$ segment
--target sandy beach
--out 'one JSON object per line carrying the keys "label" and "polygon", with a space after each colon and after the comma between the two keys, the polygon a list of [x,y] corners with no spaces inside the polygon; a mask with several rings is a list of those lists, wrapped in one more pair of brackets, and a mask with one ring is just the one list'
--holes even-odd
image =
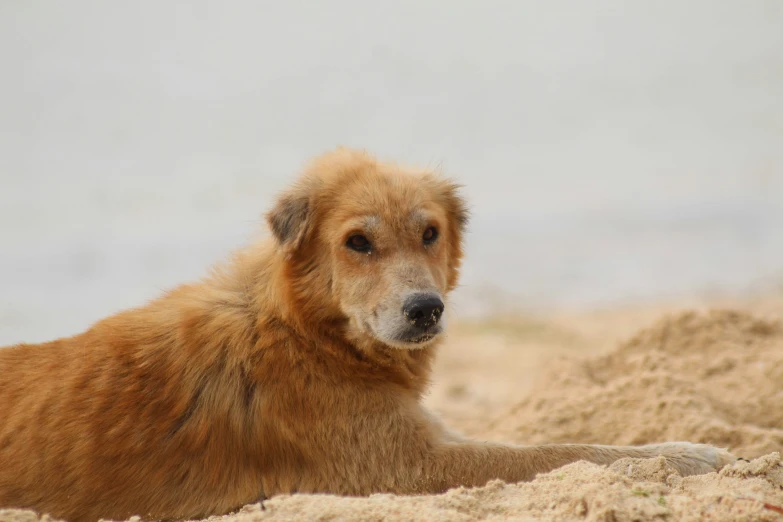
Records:
{"label": "sandy beach", "polygon": [[[721,445],[747,460],[708,476],[681,478],[660,460],[619,462],[607,468],[578,462],[523,484],[497,484],[435,496],[350,498],[303,495],[273,498],[219,519],[223,522],[298,520],[607,520],[783,520],[783,336],[776,322],[783,319],[783,156],[780,145],[783,116],[783,10],[780,2],[464,2],[447,7],[445,2],[281,2],[190,0],[187,4],[146,0],[122,3],[73,0],[66,2],[3,2],[0,9],[0,346],[41,342],[77,334],[105,316],[142,304],[178,284],[195,280],[231,251],[265,232],[261,216],[309,158],[339,145],[361,147],[390,160],[439,168],[462,184],[473,216],[449,336],[440,353],[427,403],[447,424],[476,439],[530,444],[570,442],[622,444],[683,440]],[[31,512],[0,509],[0,522],[49,520]]]}
{"label": "sandy beach", "polygon": [[[497,480],[477,489],[455,489],[441,495],[409,497],[386,495],[352,498],[318,495],[280,496],[213,520],[232,522],[299,520],[468,520],[615,521],[690,520],[783,520],[783,466],[779,453],[783,447],[783,392],[779,391],[783,376],[783,296],[700,301],[521,317],[497,315],[495,319],[457,321],[442,349],[427,402],[450,425],[473,438],[529,444],[553,442],[633,444],[683,440],[727,447],[742,460],[717,473],[683,478],[662,459],[624,459],[606,468],[581,461],[542,475],[529,483],[505,484]],[[0,510],[0,520],[17,522],[49,519],[28,511]]]}

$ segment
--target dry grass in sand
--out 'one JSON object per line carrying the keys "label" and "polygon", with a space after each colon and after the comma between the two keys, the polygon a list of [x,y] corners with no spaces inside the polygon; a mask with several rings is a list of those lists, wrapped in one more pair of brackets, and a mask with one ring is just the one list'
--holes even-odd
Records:
{"label": "dry grass in sand", "polygon": [[[628,444],[681,440],[728,446],[735,454],[748,458],[713,474],[682,478],[662,459],[624,459],[606,468],[581,461],[539,476],[533,482],[510,485],[495,481],[482,488],[453,490],[441,495],[410,497],[376,495],[369,498],[344,498],[325,495],[280,496],[225,517],[214,517],[222,522],[247,522],[257,520],[543,520],[548,521],[783,520],[783,465],[778,453],[783,447],[783,326],[775,319],[783,316],[783,300],[776,298],[742,303],[731,311],[664,312],[660,309],[631,309],[459,325],[441,351],[429,403],[449,424],[476,438],[528,443],[565,442]],[[0,520],[38,521],[38,515],[21,511],[0,511]]]}

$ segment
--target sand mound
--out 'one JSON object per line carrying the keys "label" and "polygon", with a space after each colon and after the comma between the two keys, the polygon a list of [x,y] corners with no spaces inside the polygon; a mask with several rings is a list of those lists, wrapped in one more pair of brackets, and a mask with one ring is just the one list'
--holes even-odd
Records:
{"label": "sand mound", "polygon": [[767,322],[735,311],[715,311],[705,315],[690,313],[663,319],[655,326],[642,332],[610,354],[580,362],[561,360],[552,365],[529,396],[518,404],[494,426],[492,431],[503,438],[524,443],[565,442],[632,444],[679,440],[707,443],[727,447],[737,455],[752,457],[783,449],[783,328],[777,323]]}
{"label": "sand mound", "polygon": [[[478,489],[456,489],[441,495],[409,497],[377,495],[367,498],[350,498],[321,495],[280,496],[245,508],[234,514],[210,519],[222,522],[309,520],[366,521],[370,520],[473,521],[477,520],[558,521],[689,521],[720,520],[783,521],[783,466],[779,452],[783,447],[783,327],[739,312],[719,311],[706,314],[689,313],[665,318],[653,327],[642,332],[610,354],[579,361],[561,360],[551,363],[529,395],[485,431],[489,437],[526,443],[565,442],[632,444],[678,440],[709,443],[729,447],[735,454],[756,458],[750,462],[740,461],[717,473],[683,478],[662,459],[623,459],[606,468],[581,461],[537,477],[533,482],[509,485],[496,481]],[[33,522],[46,519],[25,511],[0,510],[0,521]],[[497,371],[515,371],[505,366]]]}

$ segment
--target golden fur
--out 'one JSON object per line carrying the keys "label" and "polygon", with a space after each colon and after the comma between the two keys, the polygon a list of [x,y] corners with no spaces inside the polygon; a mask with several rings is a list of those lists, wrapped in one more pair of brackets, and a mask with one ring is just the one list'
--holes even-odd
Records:
{"label": "golden fur", "polygon": [[[496,478],[518,482],[580,458],[606,464],[620,457],[666,455],[683,474],[711,471],[732,459],[728,453],[709,446],[679,443],[634,447],[563,445],[529,447],[473,442],[448,432],[420,404],[441,330],[409,341],[402,333],[408,326],[399,308],[418,291],[445,298],[457,283],[467,211],[455,185],[437,174],[379,162],[363,152],[340,149],[316,159],[296,185],[282,195],[267,217],[274,237],[239,253],[227,264],[199,283],[181,286],[147,305],[111,316],[79,335],[38,345],[21,344],[0,350],[0,507],[30,508],[74,521],[141,516],[146,519],[198,518],[227,512],[278,493],[311,492],[364,495],[376,492],[435,493],[460,485],[475,486]],[[359,232],[372,240],[372,251],[365,253],[347,248],[346,241]],[[433,244],[422,244],[422,231],[434,226],[439,234]]]}

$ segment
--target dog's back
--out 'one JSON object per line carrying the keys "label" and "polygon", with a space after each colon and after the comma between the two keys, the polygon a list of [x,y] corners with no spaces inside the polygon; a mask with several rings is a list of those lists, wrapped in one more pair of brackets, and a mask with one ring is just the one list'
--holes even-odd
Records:
{"label": "dog's back", "polygon": [[[37,345],[24,344],[0,349],[0,507],[29,507],[74,521],[110,516],[118,520],[134,515],[169,518],[202,516],[235,508],[255,498],[260,490],[258,472],[239,446],[252,431],[235,405],[243,405],[246,391],[236,378],[224,351],[208,355],[210,347],[221,339],[219,331],[212,332],[212,343],[191,347],[181,341],[189,319],[195,329],[208,318],[183,308],[183,301],[169,296],[142,308],[107,319],[80,336]],[[167,317],[181,320],[167,324]]]}

